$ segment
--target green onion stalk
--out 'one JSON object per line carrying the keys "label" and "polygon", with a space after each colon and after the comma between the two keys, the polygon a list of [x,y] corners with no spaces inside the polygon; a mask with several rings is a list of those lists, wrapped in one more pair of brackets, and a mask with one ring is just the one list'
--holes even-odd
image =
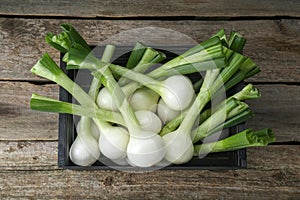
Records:
{"label": "green onion stalk", "polygon": [[[84,91],[80,86],[75,83],[61,70],[46,52],[39,61],[32,67],[31,72],[37,75],[48,79],[58,84],[68,91],[80,104],[84,106],[93,108],[97,108],[97,106],[92,98],[86,93]],[[70,154],[70,158],[75,164],[83,166],[88,166],[94,163],[100,156],[100,152],[98,147],[98,143],[92,135],[91,130],[91,124],[90,120],[84,120],[78,131],[78,136],[71,146],[76,147],[76,151],[73,151],[73,147],[69,152],[74,152],[77,154]],[[33,107],[34,100],[31,104],[32,108]],[[79,155],[78,152],[82,152]]]}
{"label": "green onion stalk", "polygon": [[[260,97],[261,95],[258,89],[253,86],[252,84],[248,84],[240,91],[230,97],[225,101],[227,101],[232,98],[234,98],[240,101],[242,101],[250,99],[255,99]],[[164,126],[160,133],[161,136],[165,135],[170,132],[174,131],[179,125],[187,114],[187,111],[185,111],[176,117],[171,121]],[[212,110],[209,108],[200,113],[199,124],[199,125],[204,121],[210,117],[212,113],[211,114]],[[242,117],[240,123],[243,122],[252,116],[253,115],[247,115],[247,117]],[[229,123],[228,121],[229,124],[225,126],[228,127],[232,127],[228,125],[231,124],[233,126],[237,124],[233,123]],[[220,106],[219,106],[214,110],[218,110]],[[220,104],[220,105],[224,105],[224,102]],[[238,121],[235,120],[237,123]]]}
{"label": "green onion stalk", "polygon": [[126,126],[126,125],[123,118],[121,114],[117,112],[114,112],[97,108],[93,108],[89,106],[83,106],[75,104],[64,102],[50,98],[34,93],[33,93],[31,97],[30,104],[31,109],[46,112],[63,113],[67,114],[71,114],[79,116],[83,116],[91,118],[95,118],[104,119],[109,122],[114,123],[121,125]]}
{"label": "green onion stalk", "polygon": [[[97,71],[104,77],[103,83],[109,91],[113,97],[117,106],[123,117],[128,129],[130,137],[129,142],[127,146],[127,155],[130,162],[139,167],[149,167],[160,162],[164,158],[165,154],[164,143],[160,136],[155,133],[150,131],[146,131],[142,129],[125,95],[120,87],[114,78],[111,72],[109,67],[98,66],[101,61],[94,57],[91,57],[89,64],[91,64],[96,67]],[[82,63],[78,63],[78,66],[83,66],[84,68],[85,63],[83,60]]]}
{"label": "green onion stalk", "polygon": [[238,33],[234,31],[233,30],[230,34],[229,40],[228,41],[228,45],[229,49],[233,50],[234,51],[242,54],[245,43],[246,45],[246,40],[243,36]]}
{"label": "green onion stalk", "polygon": [[256,131],[250,130],[251,129],[246,129],[246,130],[228,137],[222,140],[214,142],[201,144],[197,145],[194,145],[194,156],[198,156],[205,155],[209,153],[218,152],[231,151],[240,149],[245,148],[257,146],[265,146],[270,143],[275,142],[275,137],[273,131],[270,129],[264,129]]}
{"label": "green onion stalk", "polygon": [[[67,90],[81,105],[71,104],[72,103],[63,102],[46,97],[37,94],[33,94],[31,99],[31,103],[30,105],[32,109],[42,111],[50,112],[65,113],[83,116],[95,118],[96,121],[99,118],[105,119],[110,122],[116,123],[121,125],[125,125],[124,120],[120,114],[120,113],[99,109],[95,102],[95,97],[96,95],[94,91],[99,87],[99,82],[93,80],[92,85],[89,91],[89,95],[78,85],[71,80],[56,64],[48,54],[46,53],[33,67],[31,70],[34,74],[48,79],[58,84]],[[112,53],[112,49],[104,53],[102,59],[109,59],[110,55],[107,55]]]}
{"label": "green onion stalk", "polygon": [[[172,109],[181,110],[186,108],[192,100],[194,91],[190,82],[190,80],[185,77],[177,75],[169,78],[163,81],[159,81],[152,78],[148,76],[134,71],[126,68],[111,64],[110,63],[109,68],[111,69],[117,74],[123,76],[127,78],[135,81],[151,89],[159,94]],[[102,62],[96,58],[91,54],[85,56],[82,49],[79,54],[79,49],[75,56],[72,52],[72,50],[68,52],[67,56],[65,57],[67,61],[67,69],[74,68],[87,68],[93,71],[93,75],[99,78],[99,71],[94,71],[102,68]],[[177,85],[184,86],[188,90],[181,91],[179,87],[173,85],[178,81]],[[82,55],[81,57],[78,55]]]}
{"label": "green onion stalk", "polygon": [[[127,61],[126,68],[131,69],[132,69],[137,72],[143,73],[155,64],[159,63],[164,60],[166,56],[163,52],[157,51],[150,47],[146,47],[146,46],[139,42],[137,42],[134,47]],[[119,85],[123,86],[129,83],[129,80],[124,78],[122,76],[118,82]]]}
{"label": "green onion stalk", "polygon": [[[215,36],[219,37],[222,42],[224,49],[225,55],[228,60],[233,60],[231,56],[234,56],[234,51],[238,52],[242,52],[244,46],[246,41],[242,36],[235,32],[231,32],[229,40],[229,42],[226,38],[225,32],[222,28]],[[257,67],[251,60],[247,58],[243,65],[244,66],[239,67],[244,70],[242,70],[238,69],[239,72],[235,72],[236,69],[230,71],[232,72],[229,73],[234,74],[230,79],[224,86],[225,90],[226,91],[241,81],[245,78],[244,74],[248,71],[252,69]],[[173,120],[166,124],[160,133],[160,135],[164,135],[176,129],[182,121],[184,118],[187,112],[185,111],[176,116]],[[209,117],[211,113],[211,109],[209,109],[200,114],[200,122],[203,121]],[[200,89],[203,83],[203,79],[202,79],[200,80],[194,84],[194,87],[195,91]],[[224,82],[227,79],[225,75],[226,75],[226,70],[229,68],[230,70],[230,64],[232,63],[229,63],[229,67],[223,69],[224,71],[222,72],[225,77],[223,80],[219,79],[220,80]],[[215,76],[219,74],[219,71],[215,70]],[[208,70],[207,74],[213,73],[213,71]],[[211,78],[210,80],[211,82],[215,80],[215,78]],[[254,73],[250,75],[254,75],[256,73]],[[207,88],[209,86],[203,86]]]}
{"label": "green onion stalk", "polygon": [[[215,36],[206,41],[199,44],[177,57],[166,63],[162,66],[151,72],[149,75],[157,78],[163,76],[168,76],[172,74],[180,72],[180,73],[184,74],[197,72],[218,67],[225,67],[225,58],[223,52],[222,43],[219,37]],[[77,43],[84,49],[88,51],[88,53],[91,51],[84,40],[73,27],[69,24],[63,24],[62,27],[64,31],[60,34],[56,36],[51,33],[46,37],[49,44],[56,48],[60,51],[66,53]],[[137,43],[134,49],[135,50],[139,49],[137,53],[133,56],[137,58],[130,57],[127,65],[128,69],[139,64],[138,62],[142,61],[141,56],[144,52],[144,48],[142,44]],[[158,56],[154,57],[155,63],[159,62],[164,56],[160,51]],[[60,37],[60,35],[64,35],[64,37]],[[103,66],[107,65],[103,62]],[[215,62],[210,62],[213,60]]]}
{"label": "green onion stalk", "polygon": [[87,50],[91,51],[90,47],[80,34],[77,31],[73,26],[67,23],[65,23],[60,26],[63,31],[60,34],[56,35],[52,33],[48,33],[45,38],[45,39],[47,43],[61,52],[64,53],[68,52],[74,43],[77,43]]}
{"label": "green onion stalk", "polygon": [[239,69],[228,82],[226,82],[224,86],[226,90],[230,89],[231,88],[242,81],[248,78],[253,76],[259,72],[260,72],[260,68],[249,58],[248,57]]}
{"label": "green onion stalk", "polygon": [[[240,91],[220,103],[214,110],[208,109],[203,111],[204,107],[223,89],[228,90],[243,80],[254,75],[260,70],[252,60],[242,55],[242,51],[246,41],[242,36],[232,31],[228,40],[223,29],[211,38],[197,45],[145,75],[143,73],[155,64],[159,63],[165,58],[164,54],[140,43],[136,43],[125,67],[109,63],[115,47],[111,45],[107,46],[101,59],[96,58],[88,44],[78,32],[69,24],[61,24],[63,31],[57,35],[50,33],[46,35],[46,42],[64,54],[63,61],[67,63],[67,69],[89,69],[94,77],[91,84],[88,94],[64,73],[47,53],[32,67],[31,72],[37,75],[48,79],[56,83],[65,89],[78,101],[80,105],[59,101],[33,93],[30,104],[32,109],[44,111],[74,114],[82,116],[78,130],[78,135],[70,150],[70,158],[75,164],[85,166],[93,164],[100,157],[100,151],[111,160],[128,158],[128,162],[135,166],[142,167],[148,167],[158,164],[163,158],[174,164],[182,164],[188,162],[193,156],[200,156],[212,152],[229,151],[252,146],[263,146],[275,141],[274,133],[269,129],[254,131],[248,129],[219,141],[199,144],[199,141],[225,128],[231,127],[247,120],[253,115],[247,104],[240,101],[260,97],[259,91],[250,84],[246,86]],[[175,111],[187,109],[166,125],[164,129],[158,134],[159,130],[155,131],[144,130],[139,121],[126,95],[131,94],[143,85],[161,96],[165,103]],[[120,113],[101,109],[97,105],[97,97],[102,84],[112,97]],[[190,80],[182,75],[206,71],[204,79],[200,80],[193,85]],[[99,139],[99,145],[92,134],[92,119],[102,132]],[[123,145],[116,148],[112,146],[103,148],[108,142],[114,143],[121,138]],[[126,127],[127,129],[121,127],[116,131],[112,131],[112,126],[108,122],[117,123]],[[194,89],[199,91],[193,103]],[[200,122],[194,127],[198,117]],[[185,89],[180,88],[183,84]]]}
{"label": "green onion stalk", "polygon": [[[238,69],[245,60],[246,58],[240,54],[236,53],[234,53],[231,58],[229,62],[228,66],[221,71],[217,69],[208,71],[205,76],[204,81],[201,87],[199,94],[200,94],[202,89],[204,91],[206,90],[210,91],[209,92],[209,97],[204,103],[202,100],[202,104],[207,104],[211,99],[216,92],[222,88],[222,87],[231,77]],[[175,118],[166,125],[162,130],[160,134],[164,135],[176,129],[173,128],[177,128],[187,113],[188,112],[184,112],[179,115],[179,116]],[[201,113],[201,111],[198,112]]]}
{"label": "green onion stalk", "polygon": [[[89,48],[87,44],[84,40],[75,29],[70,24],[64,24],[61,26],[64,31],[57,35],[57,36],[51,33],[47,33],[46,40],[49,44],[63,53],[68,53],[72,47],[79,47],[80,50],[76,52],[80,55],[83,51],[86,55],[92,52],[90,48]],[[141,43],[137,42],[133,49],[132,53],[131,53],[127,63],[126,67],[132,69],[137,72],[143,72],[155,64],[160,62],[165,58],[165,54],[164,54],[149,47],[147,47]],[[90,94],[93,98],[98,95],[101,84],[102,78],[100,78],[95,80],[94,78],[90,88],[94,88]],[[136,82],[122,88],[122,89],[128,97],[133,93],[138,86]],[[102,97],[102,95],[99,95],[100,100],[96,100],[100,103],[99,105],[105,109],[116,110],[113,107],[101,104],[101,100],[104,102],[109,102],[109,96]],[[124,85],[129,81],[122,77],[119,81],[119,85]],[[101,73],[97,76],[101,77]],[[104,87],[103,90],[107,90]]]}
{"label": "green onion stalk", "polygon": [[[256,88],[251,84],[247,84],[244,88],[235,94],[223,101],[223,103],[219,103],[221,104],[217,106],[215,110],[218,110],[220,107],[220,105],[223,105],[225,101],[229,101],[232,98],[237,99],[235,100],[242,101],[252,99],[256,99],[261,97],[261,94],[257,88]],[[200,114],[200,118],[199,123],[200,124],[211,116],[212,112],[211,108],[209,108],[205,110]],[[242,122],[244,122],[243,120]]]}
{"label": "green onion stalk", "polygon": [[[207,119],[200,124],[192,133],[193,143],[195,143],[211,134],[223,129],[224,123],[225,121],[235,117],[237,117],[237,119],[240,119],[240,114],[246,112],[244,113],[248,113],[251,117],[252,114],[247,104],[243,102],[237,100],[233,98],[230,98],[220,105],[218,109]],[[229,126],[229,124],[226,125]]]}
{"label": "green onion stalk", "polygon": [[[225,66],[225,58],[223,52],[223,47],[221,41],[219,37],[216,36],[202,43],[187,51],[183,54],[170,61],[153,71],[148,74],[149,75],[156,78],[169,75],[176,74],[179,72],[184,74],[188,73],[192,73],[214,68],[220,68]],[[86,47],[86,42],[82,42],[82,37],[77,36],[79,35],[77,31],[73,31],[74,34],[67,33],[70,37],[68,41],[72,41],[72,48],[67,49],[64,59],[68,64],[67,69],[74,69],[78,68],[76,61],[73,61],[79,58],[79,60],[85,59],[85,64],[79,68],[83,67],[84,66],[93,67],[94,59],[93,57],[92,60],[84,58],[85,57],[90,54],[90,49]],[[136,89],[140,87],[140,84],[133,82],[127,85],[123,90],[127,95],[131,95]],[[110,67],[114,73],[120,73],[117,75],[125,76],[124,73],[128,75],[128,72],[121,71],[119,66],[110,65]],[[139,69],[136,71],[142,71],[146,69],[142,67],[140,68],[138,67],[141,62],[135,61],[136,65],[134,69]],[[98,68],[106,65],[108,63],[101,63],[101,65],[97,64]],[[100,72],[94,72],[94,75],[99,77],[102,74],[96,74]],[[76,30],[69,26],[67,30]],[[147,65],[146,62],[143,63],[139,66]],[[159,56],[154,56],[159,58],[162,57],[160,53]],[[60,43],[55,40],[55,44]],[[133,63],[129,62],[129,67]],[[138,48],[142,46],[138,44]],[[73,35],[75,36],[74,39],[72,39]],[[56,39],[53,35],[52,38]],[[146,78],[143,79],[144,83]],[[51,36],[49,40],[51,42]],[[143,52],[143,46],[141,49]],[[144,61],[141,58],[140,61]],[[147,52],[148,48],[145,52]],[[99,80],[101,81],[101,77]],[[152,80],[148,80],[148,82]]]}
{"label": "green onion stalk", "polygon": [[[181,55],[173,59],[152,71],[147,74],[147,76],[157,79],[164,77],[168,77],[179,74],[189,74],[204,71],[209,69],[222,68],[226,66],[225,57],[223,53],[223,48],[220,39],[217,37],[213,37],[206,41],[199,44],[185,52]],[[131,91],[135,91],[140,85],[134,82],[127,85],[126,87],[130,88]],[[118,72],[117,66],[111,65],[110,66],[113,72],[125,74],[125,72]],[[196,89],[200,86],[195,85]],[[200,81],[197,85],[202,84]]]}

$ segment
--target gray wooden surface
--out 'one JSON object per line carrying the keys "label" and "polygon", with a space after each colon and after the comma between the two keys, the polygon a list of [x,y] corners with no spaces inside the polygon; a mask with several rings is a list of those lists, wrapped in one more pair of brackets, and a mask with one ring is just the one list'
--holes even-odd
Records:
{"label": "gray wooden surface", "polygon": [[0,14],[6,15],[25,16],[51,16],[74,17],[85,18],[108,17],[163,17],[168,16],[176,17],[180,16],[203,17],[262,17],[285,16],[299,17],[300,15],[299,11],[300,3],[296,0],[255,0],[247,1],[233,0],[229,1],[219,0],[211,1],[189,0],[191,1],[177,0],[170,1],[166,0],[130,0],[126,1],[108,0],[97,1],[93,0],[82,1],[78,0],[69,1],[51,0],[44,0],[33,3],[28,0],[2,0],[1,3]]}
{"label": "gray wooden surface", "polygon": [[[49,199],[75,198],[110,199],[271,199],[300,199],[300,193],[300,125],[299,121],[300,107],[300,2],[295,0],[229,1],[220,0],[214,1],[137,1],[56,1],[52,0],[35,2],[31,1],[3,0],[0,4],[0,156],[0,198]],[[241,32],[248,40],[245,49],[245,54],[253,59],[262,69],[261,73],[246,81],[255,84],[261,91],[263,95],[259,101],[249,101],[250,106],[256,114],[255,118],[248,122],[247,126],[257,129],[265,127],[273,127],[278,141],[267,147],[248,149],[248,168],[241,170],[213,171],[204,170],[178,171],[157,171],[148,173],[136,174],[114,171],[81,171],[63,170],[57,167],[57,125],[58,115],[33,111],[29,109],[29,101],[32,91],[58,99],[58,86],[31,74],[29,70],[41,55],[47,51],[58,61],[60,55],[43,42],[46,32],[59,33],[59,24],[64,22],[72,23],[91,44],[99,44],[119,33],[123,34],[118,43],[131,44],[134,39],[131,34],[139,34],[133,29],[145,27],[156,27],[179,31],[194,40],[199,42],[206,39],[221,28]],[[161,41],[165,36],[161,31],[154,35],[146,31],[144,37],[149,44]],[[174,44],[185,39],[179,36],[166,42]]]}

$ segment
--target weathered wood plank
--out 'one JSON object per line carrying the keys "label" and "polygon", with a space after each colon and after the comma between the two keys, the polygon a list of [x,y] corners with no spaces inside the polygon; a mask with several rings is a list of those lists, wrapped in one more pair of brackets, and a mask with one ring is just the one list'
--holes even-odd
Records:
{"label": "weathered wood plank", "polygon": [[150,45],[157,44],[190,44],[192,40],[202,41],[208,38],[218,30],[224,28],[229,31],[236,30],[248,38],[248,43],[245,48],[245,54],[250,57],[261,67],[262,71],[250,80],[254,82],[299,82],[300,74],[300,20],[279,20],[223,21],[193,21],[189,20],[179,21],[164,21],[152,20],[148,21],[136,20],[132,21],[116,20],[71,20],[63,19],[59,20],[53,19],[28,19],[0,18],[0,44],[2,48],[0,52],[0,80],[41,80],[30,73],[30,69],[45,51],[49,52],[58,62],[59,53],[45,44],[44,37],[47,32],[53,32],[57,33],[59,30],[59,24],[66,22],[72,23],[82,34],[90,44],[103,44],[103,41],[131,45],[138,40]]}
{"label": "weathered wood plank", "polygon": [[119,172],[87,171],[40,171],[10,172],[0,173],[1,187],[0,195],[5,198],[63,199],[62,198],[72,199],[76,198],[87,199],[177,199],[216,199],[220,198],[233,199],[239,198],[244,199],[299,199],[299,177],[296,170],[292,169],[282,169],[271,171],[247,170],[219,172],[197,171],[168,171],[143,174],[126,174]]}
{"label": "weathered wood plank", "polygon": [[260,129],[268,127],[273,129],[275,133],[278,142],[286,141],[287,137],[289,141],[300,141],[299,135],[300,131],[299,117],[300,111],[300,104],[297,102],[300,102],[300,90],[299,86],[291,85],[256,85],[260,90],[262,94],[261,98],[257,100],[250,100],[246,102],[249,104],[255,115],[246,125],[247,127],[255,129]]}
{"label": "weathered wood plank", "polygon": [[[57,141],[0,141],[0,167],[1,171],[30,170],[55,170],[59,169],[57,165],[57,161],[58,147]],[[285,168],[291,168],[300,170],[299,162],[300,160],[300,156],[298,153],[300,149],[300,145],[270,145],[266,147],[258,147],[248,148],[247,151],[248,169],[273,170],[277,170]],[[279,162],[280,160],[285,162]]]}
{"label": "weathered wood plank", "polygon": [[4,170],[53,170],[58,169],[57,163],[58,157],[57,159],[58,151],[58,141],[44,141],[46,142],[40,141],[0,141],[0,159],[1,157],[0,167],[1,171]]}
{"label": "weathered wood plank", "polygon": [[[57,140],[58,120],[57,114],[53,113],[44,113],[30,110],[29,105],[30,97],[33,92],[45,95],[54,98],[58,99],[58,86],[53,84],[37,85],[25,82],[20,82],[0,81],[0,111],[1,115],[0,132],[0,140]],[[265,85],[256,85],[261,91],[262,95],[262,99],[248,101],[256,116],[247,124],[247,127],[257,129],[269,127],[273,129],[279,142],[300,141],[299,126],[298,118],[300,111],[299,96],[300,98],[300,86],[276,84],[274,85],[269,84]]]}
{"label": "weathered wood plank", "polygon": [[0,137],[1,140],[25,140],[38,140],[42,139],[53,140],[57,140],[57,131],[58,115],[54,113],[47,113],[34,111],[29,108],[30,97],[32,93],[37,93],[45,95],[57,99],[58,97],[58,86],[53,84],[41,85],[35,85],[30,83],[24,82],[12,82],[7,81],[3,82],[0,82]]}
{"label": "weathered wood plank", "polygon": [[218,171],[196,170],[179,171],[163,170],[146,173],[129,173],[117,171],[108,171],[104,170],[94,171],[86,171],[58,170],[56,166],[56,142],[0,142],[0,165],[1,169],[0,178],[0,197],[55,198],[99,198],[104,199],[127,198],[133,199],[148,198],[179,199],[218,198],[235,199],[237,196],[241,198],[253,199],[257,198],[266,199],[274,198],[279,199],[283,199],[290,198],[295,199],[299,198],[300,181],[299,155],[300,145],[288,146],[290,145],[280,146],[274,145],[272,146],[248,149],[248,155],[249,165],[248,169],[242,170],[228,170]]}
{"label": "weathered wood plank", "polygon": [[137,0],[125,1],[110,1],[106,0],[98,1],[87,1],[83,2],[78,0],[74,1],[59,1],[55,0],[34,2],[28,1],[15,0],[11,1],[5,0],[0,3],[0,14],[5,15],[38,16],[50,16],[87,17],[91,18],[102,17],[155,17],[159,16],[163,17],[174,16],[211,17],[244,17],[253,16],[258,17],[288,16],[299,17],[300,3],[296,0],[289,0],[285,1],[277,0],[254,0],[247,2],[239,0],[230,1],[230,2],[224,0],[208,1],[179,1],[181,0],[167,1],[149,0],[141,1]]}

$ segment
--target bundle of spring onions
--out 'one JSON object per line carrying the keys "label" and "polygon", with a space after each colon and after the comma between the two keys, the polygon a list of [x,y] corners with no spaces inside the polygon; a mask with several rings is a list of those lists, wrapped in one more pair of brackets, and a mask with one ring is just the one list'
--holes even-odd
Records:
{"label": "bundle of spring onions", "polygon": [[[254,115],[244,101],[248,99],[255,99],[260,97],[260,92],[250,83],[236,93],[228,95],[225,99],[216,100],[220,94],[230,90],[245,79],[254,75],[261,70],[251,59],[241,54],[246,40],[236,32],[232,32],[227,40],[224,30],[220,30],[217,34],[167,62],[163,62],[167,56],[162,52],[158,51],[139,42],[136,43],[125,66],[113,65],[111,60],[116,46],[107,45],[101,57],[97,57],[81,35],[69,24],[61,24],[62,32],[57,35],[50,33],[46,35],[46,42],[64,54],[63,60],[66,64],[67,70],[74,69],[89,69],[93,78],[88,92],[84,91],[82,87],[69,78],[57,65],[47,53],[32,67],[31,72],[54,82],[61,86],[77,100],[78,104],[56,100],[37,94],[32,94],[30,105],[32,109],[42,111],[73,114],[82,117],[76,127],[77,131],[77,136],[69,151],[69,156],[73,163],[82,166],[89,166],[96,162],[101,155],[116,163],[132,165],[138,167],[150,167],[166,161],[171,164],[181,164],[189,162],[195,156],[199,156],[214,152],[230,151],[253,146],[263,146],[275,141],[274,133],[269,129],[255,131],[248,129],[221,139],[219,136],[221,132],[246,121]],[[189,74],[204,73],[204,77],[191,81]],[[163,63],[160,67],[153,68],[157,63]],[[207,138],[218,138],[213,140]]]}

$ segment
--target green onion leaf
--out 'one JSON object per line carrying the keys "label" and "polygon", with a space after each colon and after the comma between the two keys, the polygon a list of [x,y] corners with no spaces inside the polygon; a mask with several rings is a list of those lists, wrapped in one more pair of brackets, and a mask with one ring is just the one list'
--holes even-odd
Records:
{"label": "green onion leaf", "polygon": [[230,37],[228,42],[230,50],[231,49],[239,53],[242,53],[244,46],[246,42],[246,39],[238,33],[233,31],[230,33]]}
{"label": "green onion leaf", "polygon": [[97,108],[88,107],[60,101],[37,94],[33,93],[30,102],[30,107],[32,110],[36,110],[46,112],[63,113],[94,118],[96,118],[110,122],[119,124],[125,126],[125,123],[120,113],[104,110]]}
{"label": "green onion leaf", "polygon": [[128,59],[126,66],[126,68],[132,69],[133,68],[139,63],[144,54],[144,51],[145,53],[147,47],[143,44],[140,42],[136,42],[136,43]]}
{"label": "green onion leaf", "polygon": [[198,145],[194,145],[194,154],[195,156],[199,156],[204,155],[208,153],[216,152],[231,151],[249,147],[260,146],[265,146],[270,143],[275,141],[275,137],[273,131],[270,129],[264,129],[257,131],[255,131],[248,129],[241,132],[224,139],[216,142],[202,144]]}
{"label": "green onion leaf", "polygon": [[76,43],[81,45],[81,46],[87,50],[90,50],[90,48],[86,41],[83,38],[77,31],[73,26],[67,23],[65,23],[60,26],[69,36],[69,37],[74,45],[74,43]]}

